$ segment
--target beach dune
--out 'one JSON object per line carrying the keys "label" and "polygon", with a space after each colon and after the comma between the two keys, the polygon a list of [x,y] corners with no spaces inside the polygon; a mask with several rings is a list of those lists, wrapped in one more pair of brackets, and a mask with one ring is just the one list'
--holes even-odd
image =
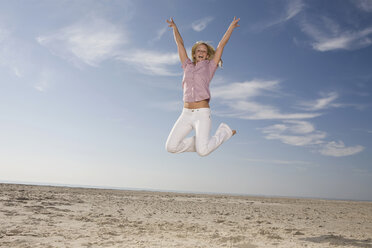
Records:
{"label": "beach dune", "polygon": [[372,247],[372,202],[343,201],[312,199],[278,198],[222,195],[192,194],[77,188],[7,184],[0,184],[0,247],[152,247],[230,247],[245,248],[270,247]]}

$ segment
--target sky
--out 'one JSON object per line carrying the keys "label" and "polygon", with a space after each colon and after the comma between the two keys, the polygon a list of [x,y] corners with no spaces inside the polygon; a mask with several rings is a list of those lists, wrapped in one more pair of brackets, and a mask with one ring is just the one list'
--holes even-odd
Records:
{"label": "sky", "polygon": [[[93,0],[70,1],[22,0],[12,1],[0,0],[0,181],[149,189],[173,191],[223,193],[274,196],[308,197],[361,200],[372,200],[372,0],[337,0],[333,1],[313,0],[238,0],[234,1],[212,0],[199,1]],[[165,20],[173,16],[188,52],[196,41],[207,41],[215,48],[235,16],[241,19],[224,50],[223,67],[218,69],[211,83],[212,135],[222,121],[239,132],[206,158],[193,153],[172,154],[165,151],[165,142],[172,127],[182,110],[182,70],[172,32]]]}

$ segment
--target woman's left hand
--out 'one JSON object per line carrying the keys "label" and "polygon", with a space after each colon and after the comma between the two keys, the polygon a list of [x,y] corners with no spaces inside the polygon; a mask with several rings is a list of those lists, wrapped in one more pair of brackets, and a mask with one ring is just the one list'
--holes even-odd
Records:
{"label": "woman's left hand", "polygon": [[235,28],[241,26],[237,23],[240,21],[240,18],[236,19],[236,17],[234,17],[234,19],[230,25],[230,27]]}

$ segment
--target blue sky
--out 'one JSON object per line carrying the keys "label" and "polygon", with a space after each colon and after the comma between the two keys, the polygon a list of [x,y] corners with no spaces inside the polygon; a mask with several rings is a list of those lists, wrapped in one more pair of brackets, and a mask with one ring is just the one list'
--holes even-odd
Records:
{"label": "blue sky", "polygon": [[[86,185],[187,191],[372,200],[372,100],[372,0],[312,1],[291,0],[269,1],[94,1],[0,1],[0,181]],[[238,131],[236,135],[208,157],[199,157],[196,153],[168,154],[164,147],[169,132],[182,109],[182,72],[172,31],[164,20],[173,16],[189,52],[195,41],[209,41],[215,48],[235,15],[241,19],[240,27],[235,30],[223,53],[224,69],[218,69],[211,84],[213,124],[213,133],[221,121],[225,122]]]}

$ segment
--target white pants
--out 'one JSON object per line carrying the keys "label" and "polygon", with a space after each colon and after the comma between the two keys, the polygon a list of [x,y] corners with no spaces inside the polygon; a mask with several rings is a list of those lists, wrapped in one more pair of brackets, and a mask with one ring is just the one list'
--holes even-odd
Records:
{"label": "white pants", "polygon": [[[224,142],[232,137],[232,131],[227,124],[221,123],[214,136],[210,138],[211,120],[210,116],[211,112],[209,108],[191,109],[184,108],[180,116],[173,127],[166,142],[166,150],[171,153],[196,152],[201,156],[206,156],[216,149]],[[186,138],[186,137],[193,129],[195,129],[195,136]]]}

